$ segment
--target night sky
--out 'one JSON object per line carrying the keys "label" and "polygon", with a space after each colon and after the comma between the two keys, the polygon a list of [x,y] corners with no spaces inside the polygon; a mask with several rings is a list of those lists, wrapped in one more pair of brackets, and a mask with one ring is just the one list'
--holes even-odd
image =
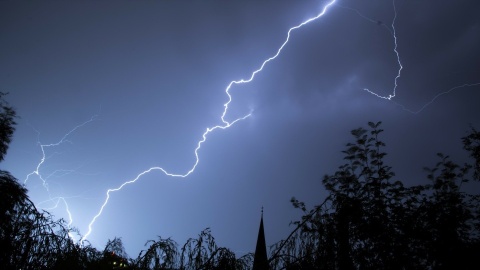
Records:
{"label": "night sky", "polygon": [[[251,112],[251,116],[227,129],[211,132],[198,152],[199,164],[187,178],[169,177],[157,169],[144,175],[138,181],[110,194],[110,199],[87,239],[99,249],[116,236],[122,237],[128,254],[135,258],[148,239],[171,237],[180,244],[209,226],[219,245],[228,247],[240,255],[254,251],[262,205],[267,246],[285,237],[294,228],[288,224],[302,215],[288,202],[293,195],[311,207],[327,196],[320,182],[324,174],[332,174],[343,161],[342,151],[351,138],[349,130],[382,120],[388,163],[396,174],[395,178],[408,184],[426,184],[426,174],[422,168],[436,164],[436,152],[444,152],[460,163],[468,160],[459,139],[466,135],[470,124],[480,129],[480,0],[423,1],[396,1],[395,31],[402,68],[395,97],[391,101],[377,97],[362,89],[366,88],[382,96],[392,95],[399,68],[391,23],[395,15],[393,2],[385,0],[338,0],[322,17],[292,32],[289,41],[276,59],[270,61],[251,83],[231,86],[232,100],[224,120],[232,121]],[[228,98],[224,90],[232,80],[248,79],[286,41],[288,29],[320,13],[328,1],[173,1],[76,1],[34,2],[0,1],[0,91],[10,93],[6,98],[21,117],[7,156],[1,166],[23,182],[36,168],[48,185],[44,186],[38,175],[32,174],[26,182],[30,197],[40,209],[47,209],[58,218],[70,220],[61,197],[68,203],[74,225],[84,236],[106,197],[106,190],[118,187],[151,167],[158,166],[174,174],[186,174],[196,162],[195,149],[207,127],[222,125],[221,116]],[[57,144],[44,148],[46,158],[42,164],[42,145]]]}

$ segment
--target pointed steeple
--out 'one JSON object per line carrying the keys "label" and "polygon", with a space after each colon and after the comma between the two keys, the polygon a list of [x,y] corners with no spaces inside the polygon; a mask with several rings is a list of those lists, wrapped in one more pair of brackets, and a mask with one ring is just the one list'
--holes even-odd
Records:
{"label": "pointed steeple", "polygon": [[265,236],[264,232],[263,219],[263,206],[262,209],[261,218],[259,230],[254,257],[253,268],[252,270],[267,270],[269,269],[268,262],[268,258],[267,254]]}

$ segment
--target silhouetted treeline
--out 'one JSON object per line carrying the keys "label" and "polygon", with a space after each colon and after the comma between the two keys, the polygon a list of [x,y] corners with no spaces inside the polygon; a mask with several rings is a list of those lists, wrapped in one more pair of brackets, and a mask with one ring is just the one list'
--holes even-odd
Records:
{"label": "silhouetted treeline", "polygon": [[[308,210],[303,202],[292,197],[292,205],[304,212],[302,219],[295,222],[295,228],[287,238],[271,246],[269,263],[271,269],[468,269],[471,265],[476,269],[480,252],[480,200],[479,191],[469,193],[461,187],[480,180],[480,133],[472,128],[467,136],[462,139],[464,148],[472,158],[472,164],[457,164],[444,155],[438,154],[439,161],[431,168],[425,168],[428,184],[407,187],[400,181],[394,180],[393,169],[384,163],[386,153],[382,150],[385,145],[380,139],[380,123],[369,123],[368,129],[360,128],[351,131],[355,141],[346,145],[345,153],[345,164],[332,174],[324,176],[323,184],[329,195],[318,205]],[[146,248],[134,259],[128,257],[120,237],[108,241],[103,251],[97,250],[86,241],[82,244],[73,242],[70,234],[79,234],[62,220],[56,220],[47,212],[38,210],[28,198],[27,191],[12,175],[5,171],[0,171],[0,269],[252,269],[253,253],[238,258],[229,248],[218,247],[209,229],[202,231],[197,238],[191,238],[180,247],[173,239],[160,237],[146,242]],[[16,113],[3,99],[4,94],[0,92],[0,161],[3,160],[15,128]]]}

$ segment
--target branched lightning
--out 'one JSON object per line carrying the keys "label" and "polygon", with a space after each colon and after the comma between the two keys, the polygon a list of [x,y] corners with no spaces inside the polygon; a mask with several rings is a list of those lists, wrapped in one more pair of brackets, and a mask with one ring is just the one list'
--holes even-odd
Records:
{"label": "branched lightning", "polygon": [[[51,198],[48,200],[38,203],[38,207],[39,206],[43,204],[55,202],[53,206],[48,208],[42,208],[45,210],[50,211],[48,210],[53,210],[59,207],[60,202],[63,202],[66,211],[68,215],[68,220],[67,227],[71,229],[73,227],[71,227],[73,223],[73,217],[71,213],[70,209],[65,197],[53,197],[55,198]],[[76,238],[72,230],[68,232],[69,237],[73,240]],[[74,197],[69,197],[72,198]]]}
{"label": "branched lightning", "polygon": [[404,105],[394,102],[398,105],[404,110],[414,114],[417,114],[421,112],[428,106],[432,104],[435,100],[441,96],[448,94],[456,90],[468,87],[479,86],[480,86],[480,83],[467,83],[465,84],[464,84],[453,87],[446,91],[438,93],[438,94],[433,97],[430,101],[425,104],[419,109],[415,111],[407,108]]}
{"label": "branched lightning", "polygon": [[380,95],[366,88],[362,89],[379,98],[385,99],[391,101],[399,106],[404,110],[413,114],[417,114],[421,112],[428,106],[441,96],[462,88],[471,87],[480,85],[480,83],[466,83],[461,85],[455,86],[444,92],[440,92],[436,95],[428,102],[424,104],[421,108],[415,111],[407,108],[407,107],[392,100],[396,95],[396,90],[398,86],[397,82],[401,75],[401,72],[403,68],[401,62],[399,53],[397,49],[398,48],[396,32],[395,26],[395,22],[397,17],[397,12],[395,4],[395,0],[392,1],[394,13],[394,17],[391,24],[391,28],[382,22],[371,18],[361,13],[359,10],[337,4],[339,7],[350,10],[354,12],[358,15],[364,19],[376,24],[380,25],[384,27],[389,31],[393,38],[394,42],[394,51],[397,58],[397,62],[399,67],[397,75],[394,81],[394,87],[391,95],[385,96]]}
{"label": "branched lightning", "polygon": [[[42,155],[40,161],[37,165],[34,171],[33,171],[27,175],[24,181],[24,185],[26,185],[31,176],[36,175],[42,182],[43,186],[47,192],[49,197],[50,202],[56,201],[55,205],[52,209],[58,207],[59,202],[63,201],[67,213],[69,217],[68,226],[72,225],[73,219],[67,202],[64,197],[58,197],[52,198],[50,193],[48,181],[49,178],[59,173],[66,174],[73,172],[72,170],[56,170],[48,175],[44,177],[40,171],[42,166],[47,159],[46,153],[46,149],[49,148],[58,146],[64,143],[70,142],[67,138],[73,133],[77,130],[90,123],[95,120],[96,120],[97,116],[95,114],[93,117],[79,125],[76,126],[64,135],[58,142],[49,144],[42,144],[40,141],[40,133],[38,130],[34,129],[37,134],[37,143],[40,147]],[[47,201],[40,203],[41,204],[47,202]]]}
{"label": "branched lightning", "polygon": [[69,208],[69,206],[67,202],[65,197],[56,197],[52,198],[48,198],[50,199],[39,203],[38,204],[39,206],[43,204],[55,202],[54,203],[52,207],[44,208],[43,209],[48,211],[49,210],[57,209],[61,201],[64,205],[68,214],[69,220],[67,225],[70,227],[71,226],[73,222],[73,218]]}
{"label": "branched lightning", "polygon": [[380,25],[384,27],[390,32],[393,37],[394,43],[394,51],[396,55],[397,61],[399,68],[396,76],[394,80],[394,87],[391,94],[387,96],[383,96],[376,93],[366,88],[362,89],[379,98],[390,100],[396,96],[396,90],[398,86],[397,80],[401,77],[401,72],[403,68],[401,62],[399,53],[397,49],[398,46],[395,25],[397,14],[395,3],[395,0],[392,1],[393,5],[394,15],[391,25],[391,28],[387,26],[387,25],[380,21],[375,20],[366,16],[359,11],[355,9],[348,7],[338,5],[339,7],[350,10],[356,13],[361,17],[369,21]]}
{"label": "branched lightning", "polygon": [[156,171],[158,170],[162,172],[167,176],[174,177],[179,177],[184,178],[191,174],[194,171],[198,164],[200,159],[199,158],[198,151],[200,150],[201,146],[207,139],[207,135],[215,130],[220,129],[227,129],[238,121],[243,120],[251,116],[251,113],[246,115],[231,122],[224,121],[225,125],[219,125],[212,127],[207,128],[205,132],[203,133],[202,138],[197,144],[197,146],[194,151],[195,156],[196,158],[194,164],[191,169],[184,174],[180,174],[170,173],[161,167],[152,167],[144,171],[139,174],[133,179],[123,183],[119,187],[107,190],[106,198],[99,211],[92,220],[89,224],[88,228],[88,232],[82,237],[81,241],[85,240],[92,232],[92,227],[97,218],[99,218],[108,202],[110,198],[110,193],[121,190],[124,186],[135,183],[138,180],[144,175],[152,171]]}
{"label": "branched lightning", "polygon": [[107,189],[106,198],[99,211],[88,225],[88,232],[82,237],[81,241],[85,240],[92,232],[92,227],[96,220],[100,217],[110,198],[110,193],[121,190],[125,186],[134,183],[144,175],[152,171],[158,170],[162,172],[167,176],[184,178],[191,174],[195,169],[199,162],[199,158],[198,151],[200,150],[201,146],[207,139],[208,134],[218,129],[222,129],[223,130],[228,128],[237,122],[245,119],[251,116],[252,112],[242,117],[230,122],[225,119],[228,112],[229,106],[232,101],[232,97],[230,93],[230,90],[233,85],[244,84],[251,82],[255,77],[256,74],[262,71],[266,64],[278,57],[283,49],[289,41],[292,31],[296,30],[309,23],[316,20],[324,15],[330,6],[331,6],[337,1],[333,0],[324,6],[322,10],[318,15],[307,20],[293,27],[288,30],[286,39],[282,44],[274,55],[264,61],[259,68],[253,71],[248,79],[243,79],[231,81],[226,88],[225,92],[228,98],[227,102],[223,105],[224,109],[220,119],[223,124],[207,128],[205,132],[202,135],[202,139],[197,144],[197,146],[194,151],[195,157],[195,161],[192,167],[184,174],[178,174],[170,173],[161,167],[152,167],[139,174],[133,179],[123,183],[119,187],[112,189]]}

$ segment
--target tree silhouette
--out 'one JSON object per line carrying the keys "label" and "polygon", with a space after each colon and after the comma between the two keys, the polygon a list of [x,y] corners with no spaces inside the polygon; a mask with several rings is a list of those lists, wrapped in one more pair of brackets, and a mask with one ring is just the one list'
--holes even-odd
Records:
{"label": "tree silhouette", "polygon": [[178,252],[177,243],[173,240],[169,238],[165,239],[159,236],[159,238],[157,241],[153,240],[149,240],[145,245],[149,245],[148,250],[142,250],[139,255],[137,260],[133,262],[135,266],[139,269],[153,269],[157,270],[164,269],[174,269],[178,264],[178,258],[179,254]]}
{"label": "tree silhouette", "polygon": [[165,239],[160,237],[157,241],[151,240],[145,244],[150,246],[145,250],[141,251],[137,259],[132,261],[132,265],[133,269],[180,269],[184,270],[197,269],[237,270],[251,269],[253,254],[248,254],[237,259],[235,255],[231,250],[224,247],[218,247],[213,236],[209,228],[201,232],[197,238],[190,238],[182,247],[179,252],[177,243],[169,238]]}
{"label": "tree silhouette", "polygon": [[207,228],[200,233],[198,238],[192,238],[188,239],[181,249],[180,262],[180,269],[223,269],[227,270],[232,269],[248,269],[246,266],[250,259],[248,256],[241,258],[237,260],[233,252],[226,248],[217,246],[209,228]]}
{"label": "tree silhouette", "polygon": [[15,110],[9,105],[7,101],[5,101],[4,97],[7,93],[0,92],[0,161],[2,161],[8,149],[9,143],[11,142],[11,138],[15,130],[16,121],[15,123],[16,114]]}
{"label": "tree silhouette", "polygon": [[480,133],[476,129],[472,127],[470,133],[470,134],[463,138],[462,139],[464,145],[464,149],[468,151],[470,155],[474,160],[474,174],[475,180],[480,181]]}
{"label": "tree silhouette", "polygon": [[[308,211],[303,203],[292,197],[293,206],[303,211],[304,215],[301,220],[293,223],[298,226],[287,239],[274,245],[270,263],[276,269],[439,269],[466,268],[473,263],[480,251],[479,222],[479,195],[466,193],[461,185],[478,178],[479,150],[480,135],[474,129],[463,139],[464,147],[475,160],[474,166],[466,164],[461,166],[452,161],[446,156],[439,154],[440,161],[432,168],[427,169],[429,184],[405,187],[402,182],[393,180],[394,174],[390,166],[385,165],[383,148],[385,144],[378,137],[383,131],[378,123],[369,122],[369,129],[359,128],[352,131],[354,142],[346,144],[345,162],[334,174],[324,176],[322,183],[329,194],[321,204]],[[470,171],[471,167],[475,168],[473,176]]]}

